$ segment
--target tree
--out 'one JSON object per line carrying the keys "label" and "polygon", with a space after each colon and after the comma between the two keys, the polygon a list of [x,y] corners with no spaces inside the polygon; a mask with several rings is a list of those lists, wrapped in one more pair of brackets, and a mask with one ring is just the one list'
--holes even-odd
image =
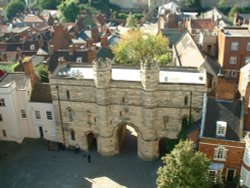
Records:
{"label": "tree", "polygon": [[38,65],[34,68],[36,75],[40,75],[38,76],[40,77],[42,82],[49,82],[48,73],[46,66],[47,65],[41,64]]}
{"label": "tree", "polygon": [[135,15],[133,14],[129,14],[126,20],[126,26],[129,27],[137,27],[138,20],[137,19]]}
{"label": "tree", "polygon": [[200,4],[200,0],[184,0],[184,5],[189,8],[193,8],[191,9],[195,8],[199,8]]}
{"label": "tree", "polygon": [[118,44],[113,47],[112,48],[113,53],[115,54],[115,59],[119,62],[117,63],[128,64],[140,64],[141,61],[147,59],[145,58],[150,58],[155,60],[157,61],[164,60],[159,64],[164,65],[168,63],[169,62],[165,62],[166,58],[162,58],[162,56],[166,56],[170,57],[168,49],[168,42],[167,38],[160,34],[158,35],[143,34],[141,31],[137,30],[130,30],[119,42]]}
{"label": "tree", "polygon": [[5,14],[6,18],[10,20],[14,18],[17,14],[23,12],[25,9],[25,2],[24,4],[23,0],[13,0],[9,3],[8,4],[5,9]]}
{"label": "tree", "polygon": [[239,6],[238,5],[234,5],[232,9],[230,11],[228,17],[229,15],[230,20],[232,20],[233,21],[235,14],[240,12],[241,10]]}
{"label": "tree", "polygon": [[64,1],[58,6],[61,16],[60,16],[62,21],[67,21],[74,22],[78,14],[80,9],[75,0],[66,0]]}
{"label": "tree", "polygon": [[224,8],[227,7],[227,0],[220,0],[217,4],[220,8]]}
{"label": "tree", "polygon": [[56,10],[58,5],[60,4],[60,0],[37,0],[37,2],[36,2],[39,9],[43,10],[44,9],[49,9]]}
{"label": "tree", "polygon": [[173,151],[169,154],[162,158],[164,166],[160,167],[157,172],[158,176],[156,184],[158,188],[198,188],[202,187],[203,188],[207,188],[211,185],[210,183],[208,170],[209,162],[204,153],[198,152],[194,152],[193,147],[193,142],[188,140],[185,141],[180,141],[175,147]]}

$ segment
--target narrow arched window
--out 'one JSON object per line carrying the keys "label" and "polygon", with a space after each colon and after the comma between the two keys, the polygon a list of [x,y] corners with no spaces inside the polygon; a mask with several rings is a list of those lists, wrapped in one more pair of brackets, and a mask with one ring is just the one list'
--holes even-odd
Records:
{"label": "narrow arched window", "polygon": [[184,101],[184,105],[188,105],[188,96],[185,96]]}
{"label": "narrow arched window", "polygon": [[70,98],[70,94],[69,90],[66,90],[67,99],[69,100]]}
{"label": "narrow arched window", "polygon": [[72,142],[73,141],[75,141],[75,134],[74,130],[71,130],[70,132]]}
{"label": "narrow arched window", "polygon": [[68,109],[68,116],[69,122],[73,122],[73,113],[71,109]]}

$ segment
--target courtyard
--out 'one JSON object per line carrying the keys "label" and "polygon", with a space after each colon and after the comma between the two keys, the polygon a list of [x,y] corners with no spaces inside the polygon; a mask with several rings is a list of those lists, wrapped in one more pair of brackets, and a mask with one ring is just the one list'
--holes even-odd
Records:
{"label": "courtyard", "polygon": [[76,153],[70,150],[48,151],[48,149],[46,141],[38,139],[25,139],[22,144],[2,141],[0,143],[0,188],[57,188],[55,187],[64,188],[152,188],[156,187],[155,182],[157,177],[156,172],[158,167],[162,164],[160,159],[153,161],[144,161],[137,156],[136,151],[136,139],[130,138],[125,144],[120,154],[110,157],[104,157],[98,154],[95,149],[91,150],[89,153],[91,156],[91,163],[89,163],[85,152]]}

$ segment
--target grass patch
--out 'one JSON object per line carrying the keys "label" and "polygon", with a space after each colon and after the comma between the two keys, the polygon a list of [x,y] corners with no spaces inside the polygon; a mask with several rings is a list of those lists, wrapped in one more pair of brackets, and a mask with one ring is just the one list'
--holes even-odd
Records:
{"label": "grass patch", "polygon": [[19,63],[17,62],[15,63],[1,64],[0,65],[0,70],[4,71],[5,72],[14,72],[15,67],[19,65]]}

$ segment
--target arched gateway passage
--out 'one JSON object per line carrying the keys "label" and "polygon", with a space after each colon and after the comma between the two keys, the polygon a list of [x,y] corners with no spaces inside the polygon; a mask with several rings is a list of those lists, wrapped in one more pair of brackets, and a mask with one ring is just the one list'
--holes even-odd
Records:
{"label": "arched gateway passage", "polygon": [[88,143],[87,147],[89,148],[87,148],[90,152],[90,150],[94,150],[97,151],[97,140],[96,135],[91,132],[87,134],[87,145]]}
{"label": "arched gateway passage", "polygon": [[118,151],[122,153],[135,153],[136,155],[138,148],[138,130],[133,124],[125,123],[121,123],[123,124],[119,124],[116,131],[116,139],[117,143]]}

